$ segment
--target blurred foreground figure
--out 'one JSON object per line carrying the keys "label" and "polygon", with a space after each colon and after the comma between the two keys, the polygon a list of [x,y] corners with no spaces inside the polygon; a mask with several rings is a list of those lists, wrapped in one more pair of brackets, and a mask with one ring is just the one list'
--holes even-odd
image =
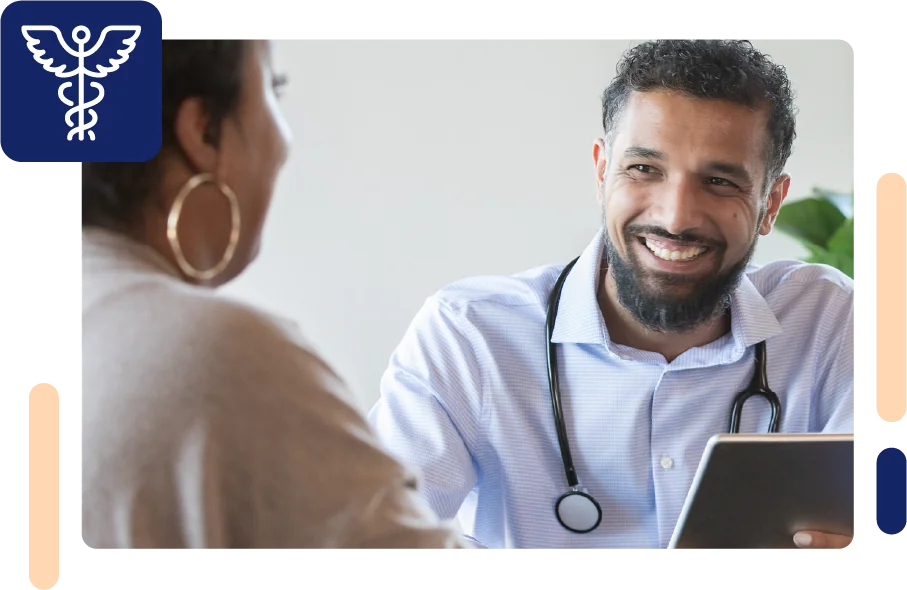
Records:
{"label": "blurred foreground figure", "polygon": [[272,71],[270,43],[245,41],[165,41],[163,49],[163,145],[158,157],[147,163],[85,163],[83,172],[83,539],[91,547],[459,547],[459,535],[441,524],[418,496],[412,475],[383,452],[342,383],[291,324],[215,294],[214,288],[238,276],[257,255],[260,235],[277,175],[286,159],[291,137],[279,109],[277,91],[284,81]]}

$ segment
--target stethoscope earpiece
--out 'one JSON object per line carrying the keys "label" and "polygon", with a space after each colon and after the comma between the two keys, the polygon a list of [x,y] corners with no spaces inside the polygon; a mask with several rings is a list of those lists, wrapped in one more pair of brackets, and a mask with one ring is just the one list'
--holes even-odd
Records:
{"label": "stethoscope earpiece", "polygon": [[[577,257],[562,270],[549,297],[546,322],[549,389],[562,460],[570,490],[559,497],[555,506],[555,514],[558,521],[565,528],[576,533],[588,533],[598,527],[602,518],[602,511],[600,505],[585,489],[581,491],[577,490],[578,481],[569,447],[559,391],[556,353],[552,337],[562,288],[568,274],[580,257]],[[732,407],[729,431],[734,434],[738,433],[743,404],[752,396],[761,396],[770,403],[772,412],[770,421],[769,432],[773,433],[778,432],[781,410],[781,406],[778,396],[768,387],[767,376],[766,343],[763,341],[756,344],[753,376],[748,388],[736,396]]]}

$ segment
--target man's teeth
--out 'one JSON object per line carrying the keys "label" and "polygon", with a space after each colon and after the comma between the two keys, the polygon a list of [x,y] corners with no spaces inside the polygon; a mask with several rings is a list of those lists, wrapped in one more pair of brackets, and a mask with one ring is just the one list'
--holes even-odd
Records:
{"label": "man's teeth", "polygon": [[671,250],[657,246],[646,240],[646,247],[658,257],[664,260],[671,261],[682,261],[689,260],[703,253],[707,249],[704,247],[695,247],[676,250]]}

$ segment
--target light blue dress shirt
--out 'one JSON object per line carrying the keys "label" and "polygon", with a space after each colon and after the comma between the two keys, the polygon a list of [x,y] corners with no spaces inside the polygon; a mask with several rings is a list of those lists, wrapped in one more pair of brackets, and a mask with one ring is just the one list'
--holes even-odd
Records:
{"label": "light blue dress shirt", "polygon": [[[711,343],[686,351],[669,363],[660,355],[612,343],[595,297],[604,239],[600,229],[565,281],[553,336],[558,356],[561,395],[567,430],[579,482],[600,504],[604,514],[598,529],[583,535],[564,530],[555,517],[554,503],[568,489],[554,423],[547,379],[545,323],[548,296],[563,265],[542,267],[513,276],[477,277],[454,283],[428,299],[394,353],[381,383],[381,397],[368,417],[392,453],[421,472],[424,496],[442,519],[459,516],[465,531],[487,547],[667,547],[708,438],[728,430],[732,399],[749,384],[754,368],[754,344],[766,340],[769,385],[779,396],[782,406],[780,432],[853,432],[853,280],[831,267],[786,260],[748,268],[731,301],[731,332]],[[745,404],[740,432],[766,432],[771,414],[767,402],[757,396]]]}

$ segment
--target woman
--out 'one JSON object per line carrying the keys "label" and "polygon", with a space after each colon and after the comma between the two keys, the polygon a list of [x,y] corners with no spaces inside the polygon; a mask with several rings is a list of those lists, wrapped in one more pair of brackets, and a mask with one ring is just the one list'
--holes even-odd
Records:
{"label": "woman", "polygon": [[83,539],[91,547],[447,547],[461,544],[455,531],[440,524],[418,499],[412,477],[380,448],[340,381],[289,323],[215,294],[213,289],[237,276],[254,259],[276,178],[286,159],[290,137],[275,96],[283,82],[271,68],[270,43],[243,41],[164,41],[163,46],[163,139],[160,154],[148,163],[87,163],[83,165]]}

